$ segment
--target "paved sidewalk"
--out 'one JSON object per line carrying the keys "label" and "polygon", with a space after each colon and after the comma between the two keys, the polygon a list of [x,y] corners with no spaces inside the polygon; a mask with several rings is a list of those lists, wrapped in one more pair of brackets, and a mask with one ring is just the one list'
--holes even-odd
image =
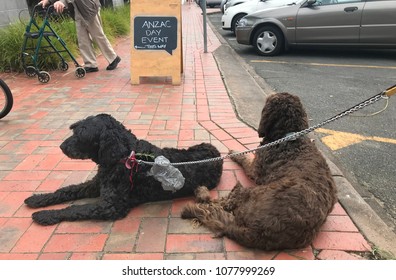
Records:
{"label": "paved sidewalk", "polygon": [[[107,64],[103,57],[99,57],[100,72],[88,73],[84,79],[76,79],[72,67],[67,73],[51,72],[52,80],[47,84],[41,84],[34,78],[29,78],[22,74],[1,74],[12,90],[15,98],[14,107],[10,114],[0,122],[0,259],[218,259],[363,259],[362,255],[371,251],[371,247],[339,203],[336,206],[311,246],[298,250],[268,252],[243,248],[227,238],[215,239],[204,227],[194,227],[191,222],[180,219],[180,209],[193,198],[142,205],[132,210],[126,218],[114,222],[102,221],[65,222],[57,225],[43,227],[31,222],[32,211],[23,204],[24,199],[34,193],[52,191],[72,183],[79,183],[95,174],[95,166],[92,162],[71,160],[64,156],[59,148],[60,144],[70,133],[68,128],[70,124],[87,116],[105,112],[111,114],[134,132],[137,137],[146,139],[160,146],[184,147],[203,142],[211,142],[225,155],[230,149],[239,150],[256,147],[259,141],[256,132],[237,118],[212,53],[221,43],[208,27],[208,53],[203,52],[202,18],[200,7],[186,4],[183,8],[183,42],[184,70],[182,85],[173,87],[168,80],[160,78],[146,78],[141,85],[135,86],[130,85],[130,39],[122,39],[115,48],[122,60],[115,71],[104,71]],[[222,196],[232,189],[238,179],[246,186],[251,184],[240,168],[230,160],[226,160],[220,185],[213,191],[213,196]]]}

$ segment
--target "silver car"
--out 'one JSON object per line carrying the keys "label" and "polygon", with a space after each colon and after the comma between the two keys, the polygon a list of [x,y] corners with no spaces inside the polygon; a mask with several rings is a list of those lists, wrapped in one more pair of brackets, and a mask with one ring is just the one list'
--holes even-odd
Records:
{"label": "silver car", "polygon": [[241,19],[236,30],[237,43],[254,46],[258,54],[265,56],[276,56],[290,46],[345,46],[375,48],[396,48],[396,0],[295,0],[286,6],[262,10],[248,15]]}

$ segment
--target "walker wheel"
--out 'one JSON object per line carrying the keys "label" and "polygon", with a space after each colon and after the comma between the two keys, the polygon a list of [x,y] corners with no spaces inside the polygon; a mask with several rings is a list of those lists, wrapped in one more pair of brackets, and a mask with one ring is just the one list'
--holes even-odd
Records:
{"label": "walker wheel", "polygon": [[50,81],[51,77],[49,73],[45,71],[40,71],[38,75],[38,78],[39,82],[44,83],[48,83]]}
{"label": "walker wheel", "polygon": [[82,67],[77,67],[75,71],[75,75],[77,78],[81,78],[85,77],[86,73],[86,70]]}
{"label": "walker wheel", "polygon": [[61,61],[58,66],[59,69],[63,71],[67,71],[69,68],[69,66],[67,62],[65,61]]}
{"label": "walker wheel", "polygon": [[36,70],[34,66],[27,66],[25,69],[25,73],[28,77],[32,77],[36,76]]}

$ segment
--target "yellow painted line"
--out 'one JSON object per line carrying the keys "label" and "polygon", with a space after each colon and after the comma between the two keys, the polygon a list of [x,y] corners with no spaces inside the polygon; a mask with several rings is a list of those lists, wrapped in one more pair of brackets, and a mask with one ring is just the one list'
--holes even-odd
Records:
{"label": "yellow painted line", "polygon": [[321,138],[321,141],[326,145],[332,150],[338,150],[363,141],[373,141],[394,144],[396,144],[396,139],[386,138],[374,136],[365,136],[351,133],[332,130],[320,128],[314,131],[325,134],[329,134]]}
{"label": "yellow painted line", "polygon": [[343,64],[334,64],[314,63],[305,63],[295,62],[281,61],[261,60],[251,60],[252,63],[265,63],[284,64],[307,65],[311,66],[330,67],[337,67],[356,68],[362,68],[381,69],[389,69],[396,70],[396,66],[383,66],[367,65],[363,65]]}

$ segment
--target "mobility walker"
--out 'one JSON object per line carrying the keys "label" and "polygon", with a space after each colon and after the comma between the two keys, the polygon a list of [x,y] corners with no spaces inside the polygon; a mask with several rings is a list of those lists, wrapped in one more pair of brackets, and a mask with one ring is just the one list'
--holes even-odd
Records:
{"label": "mobility walker", "polygon": [[[49,20],[55,11],[53,5],[43,9],[41,5],[37,4],[33,9],[31,13],[31,17],[25,31],[21,57],[22,65],[27,76],[32,77],[36,76],[41,83],[47,83],[50,81],[51,77],[49,73],[45,71],[40,71],[39,66],[39,57],[43,55],[56,54],[61,60],[58,65],[59,69],[63,71],[68,71],[69,66],[61,54],[62,53],[66,52],[74,63],[76,67],[75,74],[76,78],[81,78],[85,76],[86,72],[84,68],[76,60],[72,54],[68,49],[65,43],[59,35],[54,30],[51,26]],[[54,38],[63,46],[61,50],[57,49],[51,39]],[[48,44],[44,46],[41,46],[44,39]],[[37,20],[42,17],[42,20]],[[38,23],[42,21],[42,24]]]}

